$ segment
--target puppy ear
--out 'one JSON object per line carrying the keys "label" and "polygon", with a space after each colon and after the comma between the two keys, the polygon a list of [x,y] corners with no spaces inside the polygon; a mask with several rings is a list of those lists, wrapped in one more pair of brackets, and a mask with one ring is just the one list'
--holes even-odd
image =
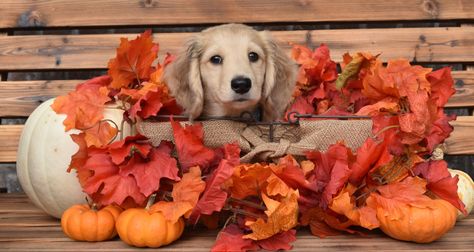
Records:
{"label": "puppy ear", "polygon": [[295,62],[287,56],[274,40],[268,31],[261,31],[259,34],[264,42],[266,54],[266,66],[265,79],[263,87],[261,104],[263,111],[263,121],[271,121],[281,119],[286,109],[290,102],[291,96],[293,92],[296,80],[296,76],[297,66]]}
{"label": "puppy ear", "polygon": [[195,36],[186,43],[186,50],[180,53],[174,61],[165,68],[163,78],[170,90],[171,95],[175,97],[178,104],[184,108],[184,112],[191,119],[197,118],[201,113],[203,109],[203,90],[199,65],[199,61],[202,50],[202,46],[199,37]]}

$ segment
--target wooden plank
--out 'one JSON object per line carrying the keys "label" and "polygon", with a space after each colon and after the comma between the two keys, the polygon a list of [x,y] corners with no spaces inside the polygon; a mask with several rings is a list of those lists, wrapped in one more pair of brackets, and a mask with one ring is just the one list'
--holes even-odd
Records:
{"label": "wooden plank", "polygon": [[[128,246],[117,238],[110,241],[94,243],[72,241],[63,234],[59,225],[59,221],[52,218],[43,213],[36,216],[27,213],[15,212],[7,216],[1,214],[4,210],[6,204],[11,204],[9,197],[4,194],[0,194],[0,246],[2,250],[43,251],[144,251],[140,249]],[[474,227],[474,215],[471,215],[464,220],[457,222],[456,226],[438,241],[428,244],[419,244],[399,241],[389,238],[378,230],[367,231],[365,236],[347,234],[320,239],[312,236],[306,228],[300,228],[297,233],[297,240],[293,244],[293,251],[330,251],[334,250],[341,251],[378,251],[394,248],[398,251],[418,251],[422,250],[439,251],[467,251],[472,249],[474,238],[471,234]],[[217,231],[198,229],[187,227],[182,237],[172,244],[160,249],[167,251],[209,251],[217,237]]]}
{"label": "wooden plank", "polygon": [[[83,80],[52,80],[50,81],[12,81],[0,82],[0,117],[26,117],[40,104],[44,101],[50,98],[66,94],[74,89],[76,84],[83,82]],[[453,71],[452,74],[456,84],[456,93],[448,102],[447,107],[474,107],[474,71]]]}
{"label": "wooden plank", "polygon": [[[474,62],[474,27],[455,27],[453,28],[407,28],[385,29],[354,29],[298,31],[278,31],[272,32],[275,38],[288,53],[291,47],[288,43],[307,44],[314,46],[323,43],[327,44],[331,50],[331,55],[334,60],[340,62],[342,55],[346,52],[368,51],[374,54],[382,53],[381,60],[400,58],[406,58],[412,61],[421,62]],[[58,69],[85,69],[106,68],[108,60],[114,56],[121,37],[135,38],[136,34],[110,34],[108,35],[74,35],[12,36],[0,37],[0,70]],[[183,43],[192,33],[161,33],[154,35],[155,41],[160,43],[160,54],[168,52],[175,54],[182,50]]]}
{"label": "wooden plank", "polygon": [[0,125],[0,162],[16,162],[16,156],[20,135],[24,125]]}
{"label": "wooden plank", "polygon": [[[474,116],[459,116],[456,121],[451,123],[454,127],[454,131],[445,143],[446,154],[474,154],[474,140],[472,132],[474,132]],[[0,125],[0,162],[15,162],[19,139],[23,125]]]}
{"label": "wooden plank", "polygon": [[67,94],[69,92],[74,90],[76,85],[82,82],[81,80],[53,80],[51,81],[16,81],[0,82],[0,117],[13,117],[28,116],[38,105],[47,100],[54,97]]}
{"label": "wooden plank", "polygon": [[234,22],[256,23],[285,22],[357,21],[426,20],[440,20],[469,19],[474,18],[474,3],[470,0],[427,0],[421,1],[405,0],[389,1],[367,0],[323,0],[315,1],[261,0],[257,1],[247,0],[147,0],[134,1],[122,0],[104,0],[100,1],[90,0],[75,1],[61,0],[51,1],[19,0],[1,0],[0,5],[0,28],[35,27],[48,27],[132,25],[212,24]]}
{"label": "wooden plank", "polygon": [[452,71],[452,75],[455,82],[456,93],[450,98],[446,107],[470,107],[474,106],[474,71]]}
{"label": "wooden plank", "polygon": [[455,155],[458,154],[467,154],[471,155],[474,154],[474,134],[473,136],[474,128],[474,116],[459,116],[455,121],[451,123],[455,129],[447,140],[444,144],[445,151],[446,153]]}

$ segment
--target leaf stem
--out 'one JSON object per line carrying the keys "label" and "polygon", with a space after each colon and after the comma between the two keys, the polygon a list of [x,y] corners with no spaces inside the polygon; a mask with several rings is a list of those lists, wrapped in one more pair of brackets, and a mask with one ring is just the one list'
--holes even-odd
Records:
{"label": "leaf stem", "polygon": [[228,201],[229,203],[233,202],[246,206],[261,210],[262,210],[264,211],[268,209],[266,207],[256,203],[250,201],[239,199],[233,198],[229,198]]}
{"label": "leaf stem", "polygon": [[149,197],[147,204],[145,208],[146,210],[150,210],[148,209],[154,204],[155,200],[155,199],[157,195],[158,194],[154,193]]}

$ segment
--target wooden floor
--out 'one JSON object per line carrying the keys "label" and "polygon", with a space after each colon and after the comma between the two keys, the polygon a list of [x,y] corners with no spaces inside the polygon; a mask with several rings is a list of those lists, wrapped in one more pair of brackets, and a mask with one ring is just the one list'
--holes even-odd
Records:
{"label": "wooden floor", "polygon": [[[118,238],[112,241],[95,243],[79,242],[72,241],[62,233],[59,220],[49,217],[36,207],[22,194],[0,194],[0,251],[114,251],[147,250],[130,247],[122,242]],[[306,230],[298,230],[298,240],[294,243],[294,251],[364,251],[375,250],[379,251],[394,250],[404,250],[457,251],[474,251],[474,215],[457,223],[456,227],[438,241],[430,244],[417,244],[397,241],[389,238],[378,232],[371,232],[365,236],[353,235],[344,235],[322,239],[314,237]],[[162,251],[209,251],[216,237],[216,231],[191,230],[189,227],[181,239],[171,245],[160,249]]]}

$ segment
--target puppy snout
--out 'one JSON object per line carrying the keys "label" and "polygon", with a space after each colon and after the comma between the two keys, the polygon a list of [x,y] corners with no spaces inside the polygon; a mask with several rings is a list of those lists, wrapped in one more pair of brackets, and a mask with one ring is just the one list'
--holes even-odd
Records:
{"label": "puppy snout", "polygon": [[231,80],[231,87],[236,93],[240,94],[244,94],[248,92],[250,90],[251,86],[251,79],[246,77],[238,76]]}

